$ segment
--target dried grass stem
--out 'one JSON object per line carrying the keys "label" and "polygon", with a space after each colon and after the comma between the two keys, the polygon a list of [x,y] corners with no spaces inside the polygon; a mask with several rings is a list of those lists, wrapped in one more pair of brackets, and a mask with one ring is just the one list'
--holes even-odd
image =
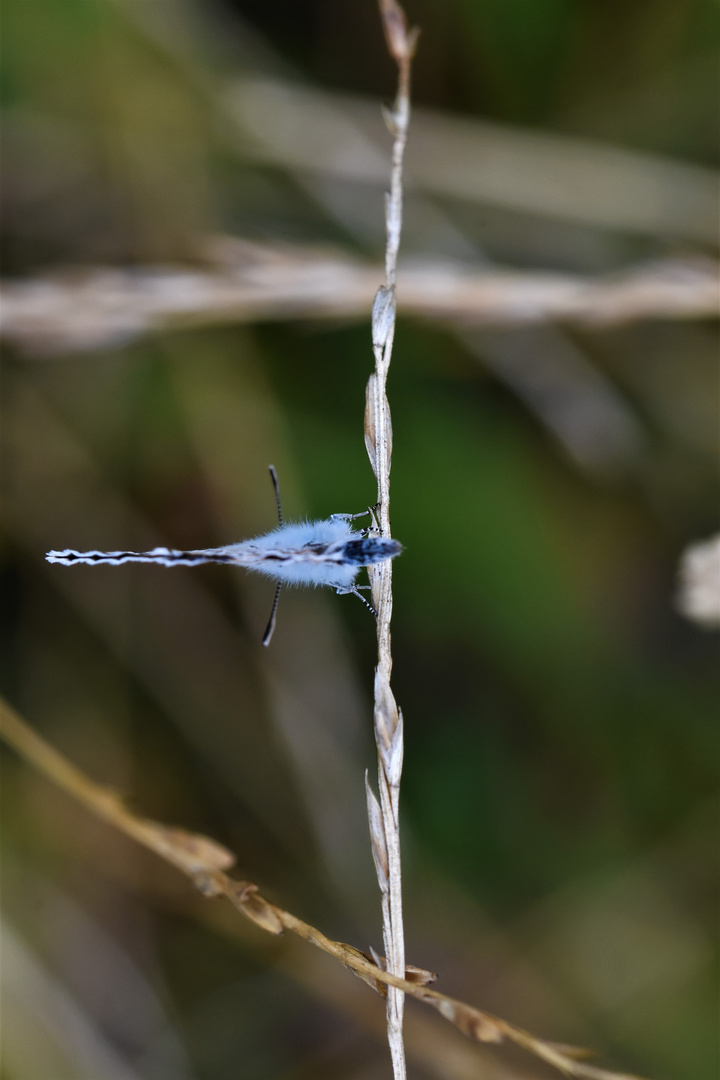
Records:
{"label": "dried grass stem", "polygon": [[[393,139],[390,186],[385,202],[386,230],[385,283],[378,289],[372,309],[372,337],[375,369],[369,380],[366,394],[365,443],[378,484],[377,523],[381,534],[390,536],[390,476],[392,445],[392,427],[386,387],[395,330],[397,261],[402,228],[403,193],[402,170],[410,113],[410,68],[418,31],[408,31],[404,13],[395,0],[379,0],[387,46],[398,67],[398,89],[392,109],[383,112]],[[403,721],[390,687],[392,664],[390,625],[392,610],[392,563],[388,561],[373,568],[370,577],[377,615],[378,659],[375,680],[374,725],[378,759],[379,804],[366,780],[371,841],[382,899],[383,935],[388,973],[398,978],[405,978],[405,962],[399,822],[399,792],[403,753]],[[387,986],[387,1030],[395,1080],[404,1080],[406,1072],[402,1027],[405,995],[398,985]]]}
{"label": "dried grass stem", "polygon": [[201,893],[207,897],[224,896],[245,916],[267,932],[278,934],[287,929],[340,961],[380,994],[385,986],[413,996],[432,1007],[474,1041],[494,1043],[510,1041],[559,1069],[567,1075],[590,1080],[633,1080],[637,1078],[610,1072],[580,1061],[586,1053],[578,1049],[546,1042],[492,1015],[430,989],[426,984],[434,980],[432,973],[410,966],[398,977],[386,971],[380,957],[380,963],[351,946],[329,939],[318,930],[263,898],[253,883],[232,878],[226,872],[235,862],[235,856],[215,840],[138,816],[126,807],[118,793],[95,782],[51,746],[21,718],[15,710],[0,697],[0,737],[36,769],[78,801],[94,814],[155,853],[189,877]]}

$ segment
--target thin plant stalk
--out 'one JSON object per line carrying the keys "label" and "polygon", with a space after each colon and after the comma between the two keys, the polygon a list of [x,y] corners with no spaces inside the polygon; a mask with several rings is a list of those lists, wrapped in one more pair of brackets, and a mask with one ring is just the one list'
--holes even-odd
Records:
{"label": "thin plant stalk", "polygon": [[[381,15],[388,48],[398,67],[398,90],[392,110],[385,110],[385,119],[393,138],[390,190],[386,197],[386,234],[385,283],[377,290],[372,313],[372,334],[375,369],[369,378],[366,395],[365,442],[378,485],[377,524],[382,535],[390,536],[390,475],[392,444],[392,428],[386,386],[395,328],[397,262],[402,224],[402,170],[410,113],[410,68],[418,32],[408,30],[404,13],[395,0],[380,0]],[[402,891],[399,822],[399,793],[403,754],[403,720],[389,685],[392,667],[390,624],[392,609],[392,566],[390,560],[372,568],[370,579],[377,613],[378,661],[375,677],[374,726],[378,758],[379,802],[365,777],[372,848],[382,899],[383,939],[388,973],[399,978],[405,977],[405,954],[402,908]],[[404,1080],[406,1074],[403,1028],[404,992],[390,984],[387,989],[387,1025],[394,1080]]]}
{"label": "thin plant stalk", "polygon": [[97,816],[183,872],[206,897],[225,896],[244,916],[269,933],[278,934],[287,929],[341,962],[377,992],[394,985],[435,1010],[472,1040],[485,1043],[511,1042],[578,1080],[639,1080],[635,1077],[605,1070],[583,1062],[587,1050],[547,1042],[497,1017],[433,990],[427,985],[436,978],[432,973],[416,967],[408,967],[403,979],[388,973],[378,958],[369,957],[349,945],[329,939],[317,929],[261,897],[255,884],[230,877],[226,872],[236,861],[234,855],[214,839],[139,816],[126,807],[120,794],[94,781],[43,739],[15,710],[0,697],[0,739],[16,750],[29,764]]}

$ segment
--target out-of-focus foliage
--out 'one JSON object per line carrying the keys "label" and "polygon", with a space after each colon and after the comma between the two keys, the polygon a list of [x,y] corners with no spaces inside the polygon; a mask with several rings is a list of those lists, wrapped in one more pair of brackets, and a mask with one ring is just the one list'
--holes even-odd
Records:
{"label": "out-of-focus foliage", "polygon": [[[709,1080],[713,1075],[718,726],[717,638],[674,613],[676,563],[685,544],[716,531],[716,327],[710,323],[645,323],[604,331],[552,328],[458,332],[400,320],[389,386],[394,425],[393,532],[407,547],[395,570],[394,689],[405,716],[404,830],[408,960],[439,972],[442,988],[550,1038],[598,1047],[606,1063],[666,1080]],[[242,873],[285,907],[357,947],[380,946],[379,907],[364,818],[363,770],[374,768],[369,703],[375,637],[367,612],[351,597],[284,592],[272,649],[259,649],[273,589],[229,569],[47,567],[48,548],[212,547],[273,526],[268,462],[278,467],[288,517],[360,510],[376,497],[361,433],[365,383],[372,363],[367,325],[283,324],[178,330],[99,351],[41,359],[6,351],[3,362],[4,621],[0,664],[3,692],[47,737],[97,779],[125,790],[143,813],[215,836],[237,853]],[[4,0],[2,51],[4,275],[32,275],[51,267],[195,260],[201,237],[221,232],[274,241],[330,243],[378,255],[383,213],[380,188],[260,162],[231,115],[233,81],[260,75],[390,99],[394,77],[372,1]],[[4,1080],[208,1080],[387,1076],[381,1001],[292,942],[273,942],[189,891],[186,882],[94,821],[4,751]],[[422,29],[414,91],[419,106],[585,139],[710,167],[715,159],[717,8],[711,0],[657,0],[621,5],[540,0],[419,0],[407,13]],[[410,192],[404,248],[423,255],[600,273],[648,258],[699,250],[658,230],[638,233]],[[457,1035],[429,1025],[447,1073],[426,1050],[409,1009],[408,1049],[413,1076],[467,1076],[452,1064]],[[552,404],[522,392],[522,373],[561,358]],[[502,1080],[504,1057],[477,1051],[478,1073]],[[586,453],[599,402],[616,402]],[[545,1075],[530,1062],[511,1059],[520,1076]]]}

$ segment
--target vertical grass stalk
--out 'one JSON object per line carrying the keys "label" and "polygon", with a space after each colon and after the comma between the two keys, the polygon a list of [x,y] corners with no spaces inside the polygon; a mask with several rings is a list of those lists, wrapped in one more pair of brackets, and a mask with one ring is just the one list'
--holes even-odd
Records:
{"label": "vertical grass stalk", "polygon": [[[402,225],[402,168],[410,114],[410,69],[418,31],[408,31],[404,13],[395,0],[380,0],[381,15],[388,48],[398,67],[398,88],[393,108],[383,112],[393,139],[390,192],[385,196],[386,230],[385,283],[377,290],[372,313],[372,335],[375,369],[367,383],[364,440],[378,484],[377,522],[381,535],[391,536],[389,491],[392,445],[392,429],[386,386],[395,329],[397,259]],[[374,727],[378,758],[379,803],[365,777],[372,848],[382,899],[383,937],[388,972],[404,978],[405,970],[399,820],[399,793],[403,754],[403,723],[390,686],[392,663],[390,625],[392,610],[392,564],[390,560],[369,569],[373,598],[378,615],[378,663],[375,676]],[[394,1080],[404,1080],[406,1073],[403,1034],[404,993],[397,988],[387,987],[387,1022]]]}

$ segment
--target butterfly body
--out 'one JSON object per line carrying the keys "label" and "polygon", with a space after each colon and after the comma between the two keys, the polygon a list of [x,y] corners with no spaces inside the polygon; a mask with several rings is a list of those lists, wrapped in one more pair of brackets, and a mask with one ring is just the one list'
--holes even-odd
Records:
{"label": "butterfly body", "polygon": [[146,552],[53,550],[46,554],[46,561],[57,564],[120,565],[127,563],[152,563],[165,566],[193,566],[211,562],[237,565],[272,578],[278,583],[268,626],[262,644],[268,645],[273,634],[279,594],[282,585],[329,586],[339,594],[355,593],[375,616],[373,605],[361,595],[360,589],[370,587],[355,585],[355,579],[360,569],[392,559],[402,551],[402,545],[393,539],[370,535],[371,530],[357,531],[352,528],[352,521],[367,514],[335,514],[326,519],[283,524],[276,470],[271,465],[269,469],[275,492],[279,524],[274,530],[251,539],[220,547],[185,551],[159,547]]}
{"label": "butterfly body", "polygon": [[270,532],[244,541],[216,548],[182,551],[159,547],[146,552],[113,551],[109,552],[93,551],[81,552],[69,549],[47,552],[46,561],[62,564],[119,565],[132,562],[154,563],[165,566],[192,565],[214,562],[236,565],[265,575],[287,585],[330,586],[341,592],[351,590],[360,568],[385,561],[398,555],[403,547],[395,540],[370,536],[351,528],[349,515],[334,515],[328,519],[283,524]]}

